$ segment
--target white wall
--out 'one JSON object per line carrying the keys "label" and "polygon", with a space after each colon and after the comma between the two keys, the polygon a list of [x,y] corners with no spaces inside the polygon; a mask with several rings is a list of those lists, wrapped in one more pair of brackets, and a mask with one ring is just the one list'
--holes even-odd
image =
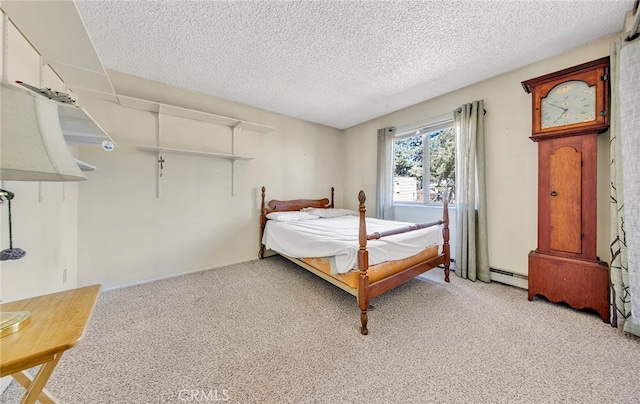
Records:
{"label": "white wall", "polygon": [[[152,154],[135,150],[137,145],[155,143],[155,115],[125,108],[111,102],[87,97],[76,98],[120,145],[111,154],[94,147],[78,147],[79,157],[99,167],[86,182],[60,184],[6,183],[2,186],[16,192],[14,207],[14,245],[26,250],[28,256],[19,261],[1,262],[2,298],[8,301],[93,283],[111,288],[252,259],[257,256],[259,188],[265,184],[268,198],[326,197],[332,185],[336,188],[336,205],[356,209],[358,190],[366,190],[370,216],[375,210],[376,170],[376,130],[381,127],[406,124],[452,111],[463,103],[478,99],[485,99],[487,140],[490,262],[494,268],[527,275],[527,253],[536,247],[537,145],[529,140],[531,99],[519,83],[524,80],[607,55],[609,40],[604,40],[558,57],[540,62],[341,131],[238,104],[110,72],[116,92],[238,118],[274,127],[269,135],[246,132],[236,138],[236,152],[256,159],[236,162],[235,197],[231,197],[230,162],[167,154],[160,200],[155,198],[155,162]],[[41,74],[39,56],[15,28],[9,26],[8,78],[63,89],[61,80],[47,68]],[[230,138],[225,129],[175,120],[163,122],[162,140],[167,144],[228,153]],[[605,133],[599,139],[598,251],[603,259],[608,260],[608,142]],[[0,207],[2,248],[7,248],[6,205]],[[62,285],[62,271],[67,268],[68,282]]]}
{"label": "white wall", "polygon": [[[328,197],[332,186],[337,189],[336,204],[341,205],[342,174],[341,131],[272,113],[116,73],[109,73],[117,93],[237,118],[273,127],[274,131],[267,134],[245,131],[236,136],[235,153],[255,159],[235,162],[235,196],[231,196],[231,162],[224,160],[166,154],[159,198],[155,197],[155,154],[136,150],[136,145],[156,145],[156,114],[123,107],[111,102],[83,97],[80,102],[119,146],[110,154],[98,148],[79,147],[80,158],[98,167],[79,188],[79,285],[101,283],[107,289],[204,269],[208,269],[258,258],[260,187],[267,186],[267,199],[315,198]],[[161,146],[224,153],[231,153],[231,130],[226,127],[167,116],[160,116]]]}
{"label": "white wall", "polygon": [[[12,203],[13,229],[13,242],[15,248],[22,248],[28,254],[20,260],[0,261],[0,277],[2,301],[7,302],[77,287],[77,183],[47,183],[3,181],[0,187],[15,193],[15,197]],[[63,91],[63,83],[47,66],[41,71],[40,56],[12,24],[8,22],[8,46],[6,56],[7,65],[6,77],[9,83],[18,80],[37,86],[45,86]],[[8,211],[7,202],[0,206],[0,249],[9,248],[8,224]],[[63,272],[67,269],[67,281],[63,283]],[[4,19],[1,20],[2,30],[4,34]],[[5,66],[4,61],[0,66]]]}
{"label": "white wall", "polygon": [[[528,271],[527,257],[529,252],[537,247],[537,144],[531,141],[531,96],[524,92],[520,82],[542,75],[609,55],[609,38],[562,55],[534,64],[461,89],[347,129],[344,138],[344,192],[346,196],[355,195],[361,188],[367,193],[369,210],[375,211],[376,187],[377,128],[412,123],[452,111],[464,103],[484,99],[487,112],[485,119],[486,141],[488,212],[490,264],[492,268],[526,276]],[[601,134],[598,145],[598,253],[603,260],[608,261],[609,228],[608,207],[608,134]],[[344,201],[348,208],[354,208],[356,204],[351,198]],[[406,219],[409,212],[397,210],[397,216]]]}
{"label": "white wall", "polygon": [[[195,93],[186,92],[111,72],[114,85],[119,93],[234,117],[274,127],[274,132],[262,134],[245,131],[236,138],[236,153],[251,156],[253,160],[235,162],[235,196],[231,198],[231,163],[227,161],[168,155],[162,183],[162,198],[155,199],[155,158],[153,154],[136,151],[137,144],[155,144],[155,116],[151,113],[128,109],[107,101],[74,95],[79,105],[86,108],[120,146],[112,154],[95,147],[79,146],[75,148],[80,158],[98,166],[98,172],[87,174],[89,180],[82,183],[23,183],[5,182],[1,185],[17,194],[13,202],[14,246],[27,250],[27,256],[19,261],[4,261],[0,272],[3,301],[11,301],[99,282],[106,289],[257,258],[259,238],[259,188],[267,186],[267,198],[327,197],[332,186],[337,189],[336,205],[342,205],[341,131]],[[20,80],[38,86],[46,86],[65,91],[63,82],[47,66],[41,70],[40,56],[14,26],[9,23],[7,76],[9,81]],[[214,127],[175,118],[162,119],[163,145],[198,149],[230,153],[230,130],[225,127]],[[6,204],[0,207],[1,247],[8,249],[7,212]],[[62,272],[67,269],[67,281],[63,284]]]}

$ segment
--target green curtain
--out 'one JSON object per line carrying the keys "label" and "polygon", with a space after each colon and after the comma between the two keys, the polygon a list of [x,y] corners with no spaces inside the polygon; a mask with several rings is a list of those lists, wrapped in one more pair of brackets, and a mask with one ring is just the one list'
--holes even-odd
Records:
{"label": "green curtain", "polygon": [[393,220],[394,216],[393,207],[393,177],[394,167],[393,144],[396,131],[396,127],[388,127],[386,128],[378,129],[377,160],[378,169],[377,176],[377,190],[376,213],[376,217],[380,219]]}
{"label": "green curtain", "polygon": [[456,129],[456,196],[456,216],[457,224],[456,231],[455,272],[458,276],[474,281],[478,279],[485,282],[490,282],[490,273],[488,253],[488,243],[485,166],[484,100],[479,100],[462,106],[454,112],[454,125]]}

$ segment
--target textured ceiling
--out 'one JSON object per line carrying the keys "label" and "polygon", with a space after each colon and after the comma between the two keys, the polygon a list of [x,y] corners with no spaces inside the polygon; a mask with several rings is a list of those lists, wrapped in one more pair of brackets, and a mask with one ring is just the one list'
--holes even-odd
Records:
{"label": "textured ceiling", "polygon": [[105,68],[341,129],[348,127],[543,59],[557,55],[621,31],[626,11],[632,8],[634,0],[566,1],[453,1],[449,0],[425,1],[126,1],[82,0],[75,1]]}

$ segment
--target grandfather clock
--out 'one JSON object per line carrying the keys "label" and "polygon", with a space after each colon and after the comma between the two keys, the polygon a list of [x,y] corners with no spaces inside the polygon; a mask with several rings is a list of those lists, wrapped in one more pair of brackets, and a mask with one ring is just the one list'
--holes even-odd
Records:
{"label": "grandfather clock", "polygon": [[608,83],[609,57],[590,62],[522,82],[525,91],[532,94],[532,140],[538,143],[538,245],[536,250],[530,252],[528,260],[528,298],[530,302],[537,293],[556,303],[563,302],[576,309],[590,308],[596,311],[605,322],[609,322],[609,282],[608,265],[596,257],[596,222],[597,136],[608,129],[608,108],[609,88]]}

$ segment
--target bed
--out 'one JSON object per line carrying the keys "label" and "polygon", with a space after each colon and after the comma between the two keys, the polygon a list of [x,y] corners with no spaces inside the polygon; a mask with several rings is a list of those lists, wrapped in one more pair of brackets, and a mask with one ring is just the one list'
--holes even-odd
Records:
{"label": "bed", "polygon": [[262,187],[259,258],[263,259],[269,256],[278,254],[284,257],[355,296],[360,310],[361,334],[368,335],[368,311],[371,299],[406,282],[427,271],[440,266],[444,268],[444,280],[449,283],[450,260],[448,205],[445,197],[442,220],[418,224],[388,221],[365,217],[366,209],[366,194],[360,190],[358,197],[359,205],[358,212],[334,208],[334,188],[331,189],[331,199],[271,200],[265,204],[266,187]]}

